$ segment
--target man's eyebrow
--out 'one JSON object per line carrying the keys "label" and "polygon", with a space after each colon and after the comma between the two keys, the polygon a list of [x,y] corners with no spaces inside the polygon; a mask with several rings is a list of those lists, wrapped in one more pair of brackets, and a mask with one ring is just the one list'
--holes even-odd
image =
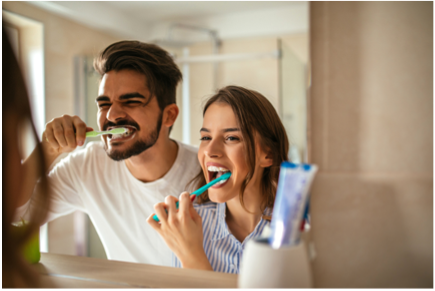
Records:
{"label": "man's eyebrow", "polygon": [[106,101],[110,101],[110,98],[106,96],[98,96],[95,101],[97,102]]}
{"label": "man's eyebrow", "polygon": [[[127,100],[133,98],[139,98],[146,99],[146,97],[141,94],[137,92],[132,92],[134,93],[128,93],[124,94],[119,97],[119,100]],[[110,101],[110,98],[106,96],[103,95],[96,98],[96,102],[106,101]]]}
{"label": "man's eyebrow", "polygon": [[[238,128],[227,128],[221,131],[226,132],[240,131],[240,129]],[[206,128],[202,128],[201,127],[200,132],[210,132],[210,130]]]}
{"label": "man's eyebrow", "polygon": [[146,99],[146,97],[141,94],[137,92],[132,92],[134,93],[129,93],[121,95],[119,98],[120,100],[124,100],[132,98],[139,98]]}

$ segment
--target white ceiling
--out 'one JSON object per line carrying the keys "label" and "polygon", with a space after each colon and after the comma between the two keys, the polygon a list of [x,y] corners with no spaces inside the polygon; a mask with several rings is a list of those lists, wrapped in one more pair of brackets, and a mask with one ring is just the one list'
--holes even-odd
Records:
{"label": "white ceiling", "polygon": [[145,22],[151,23],[161,21],[181,20],[187,18],[191,18],[220,15],[229,13],[250,11],[275,7],[293,7],[298,4],[297,2],[267,1],[260,1],[256,2],[250,1],[218,1],[214,2],[196,1],[126,1],[124,2],[115,1],[111,2],[104,2],[105,4],[113,7],[137,19],[141,19]]}
{"label": "white ceiling", "polygon": [[28,1],[28,3],[88,26],[122,38],[133,38],[147,41],[166,38],[171,24],[180,23],[194,25],[216,30],[221,38],[228,38],[288,33],[308,32],[308,1],[302,1]]}

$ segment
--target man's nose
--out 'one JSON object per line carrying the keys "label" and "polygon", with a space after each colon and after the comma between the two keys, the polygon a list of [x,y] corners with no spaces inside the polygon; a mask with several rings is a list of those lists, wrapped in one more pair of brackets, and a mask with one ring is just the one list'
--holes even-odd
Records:
{"label": "man's nose", "polygon": [[123,110],[121,106],[115,103],[113,103],[108,111],[106,115],[107,120],[116,123],[118,119],[119,120],[125,119],[126,115],[125,111]]}

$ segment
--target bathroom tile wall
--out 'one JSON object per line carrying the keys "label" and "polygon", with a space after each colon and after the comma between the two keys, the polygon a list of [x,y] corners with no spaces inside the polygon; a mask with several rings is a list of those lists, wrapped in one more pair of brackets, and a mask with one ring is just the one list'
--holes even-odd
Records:
{"label": "bathroom tile wall", "polygon": [[433,287],[433,76],[433,27],[432,2],[310,2],[310,51],[312,68],[312,86],[310,92],[310,128],[311,162],[318,164],[320,169],[312,190],[312,231],[318,255],[313,266],[316,287]]}

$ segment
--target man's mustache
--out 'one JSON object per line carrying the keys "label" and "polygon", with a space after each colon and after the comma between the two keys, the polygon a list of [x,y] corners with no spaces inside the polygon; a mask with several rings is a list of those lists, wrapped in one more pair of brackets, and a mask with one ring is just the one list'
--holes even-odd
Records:
{"label": "man's mustache", "polygon": [[110,127],[117,126],[121,126],[128,125],[133,126],[138,130],[140,130],[140,127],[136,122],[127,120],[121,120],[120,122],[114,123],[109,121],[103,126],[103,130],[107,130]]}

